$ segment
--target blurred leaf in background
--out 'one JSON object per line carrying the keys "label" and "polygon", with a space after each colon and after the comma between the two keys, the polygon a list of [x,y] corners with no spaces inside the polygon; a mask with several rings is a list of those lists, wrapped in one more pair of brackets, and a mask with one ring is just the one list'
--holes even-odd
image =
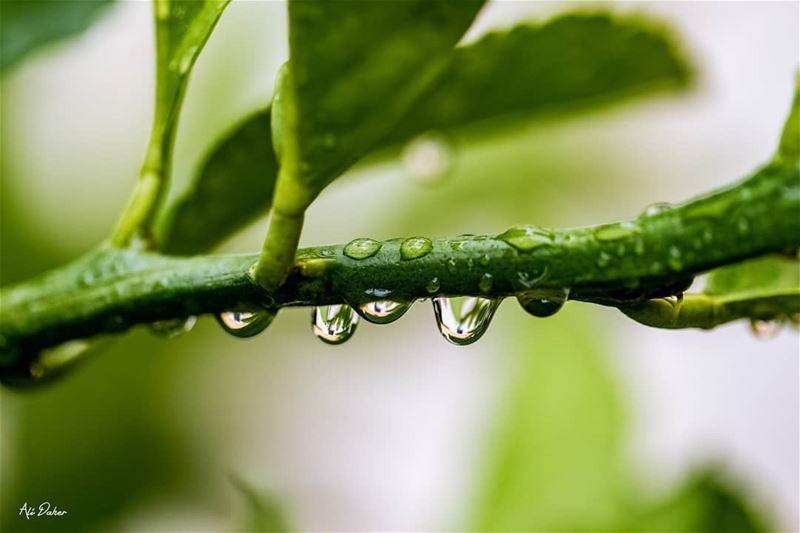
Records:
{"label": "blurred leaf in background", "polygon": [[12,66],[40,46],[45,45],[81,32],[97,20],[105,7],[111,4],[113,0],[4,0],[0,5],[0,73],[4,74]]}
{"label": "blurred leaf in background", "polygon": [[[575,12],[537,25],[521,24],[510,30],[489,33],[477,42],[455,49],[435,81],[386,139],[378,139],[377,153],[370,162],[396,157],[397,151],[388,150],[430,131],[447,136],[457,130],[490,123],[498,128],[539,115],[575,109],[598,107],[643,93],[685,87],[690,77],[690,68],[669,32],[642,18]],[[166,250],[177,253],[198,252],[214,246],[269,209],[277,170],[269,137],[264,136],[263,129],[270,119],[269,109],[254,113],[227,132],[209,154],[205,163],[184,195],[166,209],[157,226]],[[224,186],[235,180],[237,187]]]}

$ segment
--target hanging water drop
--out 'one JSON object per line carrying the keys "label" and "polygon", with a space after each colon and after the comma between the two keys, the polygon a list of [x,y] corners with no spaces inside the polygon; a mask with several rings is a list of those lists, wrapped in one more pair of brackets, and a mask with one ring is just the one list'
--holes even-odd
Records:
{"label": "hanging water drop", "polygon": [[502,300],[477,297],[467,297],[453,298],[441,296],[433,299],[434,311],[438,327],[442,335],[450,342],[457,345],[468,345],[478,340],[488,328],[494,313]]}
{"label": "hanging water drop", "polygon": [[389,300],[380,300],[359,305],[357,310],[364,319],[372,323],[379,324],[388,324],[400,318],[411,306],[411,302],[401,302]]}
{"label": "hanging water drop", "polygon": [[353,334],[357,327],[359,318],[353,308],[345,304],[340,305],[320,306],[314,307],[312,311],[312,319],[311,321],[313,334],[322,341],[328,344],[340,344],[348,340]]}
{"label": "hanging water drop", "polygon": [[433,277],[426,285],[426,291],[431,294],[436,293],[440,288],[440,283],[438,277]]}
{"label": "hanging water drop", "polygon": [[752,333],[757,337],[763,339],[767,339],[775,337],[783,328],[783,322],[779,319],[764,320],[758,319],[751,319],[750,325]]}
{"label": "hanging water drop", "polygon": [[359,238],[350,242],[344,247],[343,252],[348,258],[359,260],[368,258],[376,254],[380,249],[382,245],[381,243],[375,240],[367,238]]}
{"label": "hanging water drop", "polygon": [[225,331],[236,337],[245,338],[254,336],[260,333],[268,327],[276,315],[275,311],[267,309],[252,309],[222,312],[217,316],[217,320]]}
{"label": "hanging water drop", "polygon": [[569,295],[569,289],[566,288],[562,289],[544,289],[533,291],[522,292],[517,294],[517,299],[522,308],[531,315],[542,318],[551,316],[558,312],[564,305]]}
{"label": "hanging water drop", "polygon": [[446,176],[453,165],[453,160],[450,147],[444,138],[438,135],[427,134],[417,138],[406,145],[402,157],[403,164],[410,177],[419,183],[427,185],[439,184]]}
{"label": "hanging water drop", "polygon": [[157,321],[150,324],[150,331],[155,335],[163,338],[170,339],[177,337],[192,330],[198,317],[191,315],[184,318],[179,318]]}

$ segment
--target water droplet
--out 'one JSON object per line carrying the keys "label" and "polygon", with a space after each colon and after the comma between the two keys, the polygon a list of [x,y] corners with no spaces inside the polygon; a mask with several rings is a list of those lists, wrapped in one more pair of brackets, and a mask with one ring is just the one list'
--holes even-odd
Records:
{"label": "water droplet", "polygon": [[528,225],[526,226],[519,226],[513,227],[497,237],[497,238],[506,242],[518,250],[524,252],[529,252],[541,246],[552,244],[553,238],[553,233],[548,230],[537,226]]}
{"label": "water droplet", "polygon": [[432,243],[429,239],[422,237],[412,237],[403,241],[400,248],[401,258],[404,260],[410,260],[422,257],[431,252],[432,248]]}
{"label": "water droplet", "polygon": [[349,305],[343,304],[338,305],[320,306],[315,307],[312,311],[312,330],[315,336],[327,344],[340,344],[348,340],[353,334],[357,327],[359,319],[358,315]]}
{"label": "water droplet", "polygon": [[343,252],[348,257],[358,260],[369,258],[377,253],[383,244],[375,240],[367,238],[359,238],[352,241],[345,246]]}
{"label": "water droplet", "polygon": [[683,262],[681,256],[681,250],[674,245],[670,247],[667,262],[669,268],[675,271],[679,271],[684,267]]}
{"label": "water droplet", "polygon": [[479,264],[484,267],[489,265],[490,263],[490,256],[487,254],[483,254],[478,260]]}
{"label": "water droplet", "polygon": [[79,360],[93,345],[92,341],[85,339],[73,339],[49,348],[43,349],[31,364],[29,370],[31,377],[38,380],[46,377],[50,377],[67,369]]}
{"label": "water droplet", "polygon": [[491,291],[493,284],[493,276],[489,273],[485,273],[481,278],[478,285],[479,288],[482,292],[487,293]]}
{"label": "water droplet", "polygon": [[630,222],[622,222],[624,223],[606,225],[596,228],[593,233],[596,239],[602,241],[611,241],[631,237],[638,232],[638,227],[634,224]]}
{"label": "water droplet", "polygon": [[650,272],[655,275],[661,274],[663,271],[663,266],[660,262],[656,261],[655,261],[651,264],[650,268]]}
{"label": "water droplet", "polygon": [[751,329],[755,336],[762,339],[767,339],[775,337],[781,330],[783,326],[783,322],[778,319],[766,320],[752,319],[750,323]]}
{"label": "water droplet", "polygon": [[85,286],[90,286],[95,280],[95,275],[93,271],[88,270],[84,272],[83,272],[80,279],[81,284]]}
{"label": "water droplet", "polygon": [[447,269],[449,273],[454,274],[457,272],[457,264],[454,258],[449,258],[446,264]]}
{"label": "water droplet", "polygon": [[414,181],[427,185],[439,184],[447,175],[453,166],[453,159],[450,147],[444,138],[438,135],[426,134],[415,139],[408,143],[403,151],[402,159],[405,170]]}
{"label": "water droplet", "polygon": [[674,308],[680,307],[682,303],[684,298],[684,292],[680,292],[676,294],[663,297],[663,299],[667,302]]}
{"label": "water droplet", "polygon": [[360,315],[366,320],[372,323],[379,324],[387,324],[400,318],[411,306],[411,302],[400,302],[389,300],[381,300],[362,304],[357,309]]}
{"label": "water droplet", "polygon": [[745,218],[739,218],[737,222],[737,230],[738,230],[740,234],[746,234],[749,232],[750,226],[749,221]]}
{"label": "water droplet", "polygon": [[438,277],[433,277],[426,285],[426,291],[431,294],[436,293],[440,288],[440,283]]}
{"label": "water droplet", "polygon": [[220,313],[216,318],[224,330],[234,336],[244,338],[251,337],[260,333],[270,324],[276,315],[275,311],[267,309],[254,309],[234,311],[228,311]]}
{"label": "water droplet", "polygon": [[437,324],[442,335],[450,342],[457,345],[468,345],[478,340],[487,330],[493,315],[502,300],[477,297],[465,297],[453,298],[441,296],[433,298],[433,305]]}
{"label": "water droplet", "polygon": [[542,272],[534,272],[518,271],[515,285],[519,288],[525,289],[529,289],[533,287],[547,275],[547,269],[546,265]]}
{"label": "water droplet", "polygon": [[644,251],[644,243],[643,239],[639,238],[638,237],[635,241],[634,246],[634,252],[638,255],[643,255]]}
{"label": "water droplet", "polygon": [[517,300],[524,310],[530,314],[537,317],[548,317],[553,315],[559,311],[564,305],[569,295],[569,289],[565,288],[563,289],[541,290],[522,292],[517,294]]}
{"label": "water droplet", "polygon": [[713,233],[711,229],[706,227],[703,231],[703,241],[707,243],[711,243],[713,240]]}
{"label": "water droplet", "polygon": [[170,339],[174,338],[190,331],[195,325],[197,320],[196,316],[191,315],[184,318],[179,318],[164,320],[153,322],[150,326],[150,331],[155,335],[163,338]]}
{"label": "water droplet", "polygon": [[601,268],[605,267],[609,265],[611,261],[611,257],[608,253],[604,252],[600,252],[596,261],[596,265]]}
{"label": "water droplet", "polygon": [[658,215],[664,213],[673,209],[673,206],[671,204],[664,202],[658,202],[650,205],[645,208],[641,215],[643,217],[650,217]]}

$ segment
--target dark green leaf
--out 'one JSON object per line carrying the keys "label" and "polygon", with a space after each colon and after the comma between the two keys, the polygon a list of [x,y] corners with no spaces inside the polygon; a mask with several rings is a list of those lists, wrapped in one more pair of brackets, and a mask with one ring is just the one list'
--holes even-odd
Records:
{"label": "dark green leaf", "polygon": [[648,89],[683,86],[687,81],[689,74],[684,60],[667,32],[640,18],[614,17],[608,14],[569,14],[540,25],[519,25],[508,31],[488,34],[472,45],[457,48],[435,87],[413,107],[412,111],[392,133],[391,141],[401,142],[429,130],[446,131],[484,121],[598,104]]}
{"label": "dark green leaf", "polygon": [[218,144],[212,148],[186,193],[175,202],[158,221],[156,228],[160,249],[167,253],[187,254],[198,253],[209,249],[220,243],[234,231],[250,222],[270,207],[277,173],[277,165],[270,139],[270,110],[262,110],[249,116]]}
{"label": "dark green leaf", "polygon": [[59,40],[81,32],[90,26],[97,18],[102,9],[110,4],[112,0],[3,0],[0,10],[0,72],[3,72],[39,46]]}
{"label": "dark green leaf", "polygon": [[[433,129],[446,132],[481,121],[513,116],[518,117],[560,109],[604,104],[612,99],[655,87],[679,86],[687,80],[687,67],[665,32],[650,28],[649,24],[638,19],[616,19],[606,15],[571,14],[538,26],[519,26],[510,31],[490,34],[474,44],[457,49],[437,81],[390,136],[380,141],[376,148],[381,149]],[[212,242],[220,241],[269,208],[270,201],[229,205],[237,212],[230,217],[228,226],[221,225],[222,217],[212,219],[207,228],[217,235]],[[240,146],[242,164],[227,173],[233,179],[247,166],[259,167],[262,156],[263,141],[255,136],[245,136],[252,144]],[[276,142],[284,137],[283,132],[276,129],[285,121],[273,119],[273,137]],[[258,113],[240,125],[240,129],[254,129],[253,123],[263,120]],[[196,231],[203,234],[203,221],[194,217]],[[563,47],[570,59],[568,63],[560,59]],[[587,41],[598,41],[590,47],[585,46]],[[220,212],[227,208],[219,201]],[[234,130],[230,138],[239,136]],[[220,184],[226,180],[220,175]]]}
{"label": "dark green leaf", "polygon": [[630,519],[627,524],[615,529],[619,531],[666,532],[677,533],[756,533],[769,531],[760,517],[749,508],[742,496],[721,482],[718,475],[711,472],[705,472],[697,475],[681,489],[666,501]]}
{"label": "dark green leaf", "polygon": [[399,2],[377,2],[369,0],[345,0],[315,1],[290,1],[289,7],[290,63],[292,72],[290,98],[295,109],[296,129],[290,137],[296,148],[298,181],[317,192],[361,157],[386,135],[429,86],[446,62],[454,46],[469,27],[483,4],[483,0],[410,0]]}

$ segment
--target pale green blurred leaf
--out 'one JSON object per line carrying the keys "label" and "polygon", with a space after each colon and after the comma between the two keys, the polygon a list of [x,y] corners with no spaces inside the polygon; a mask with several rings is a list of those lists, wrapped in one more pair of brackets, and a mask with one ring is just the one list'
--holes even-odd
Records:
{"label": "pale green blurred leaf", "polygon": [[296,119],[295,131],[283,131],[284,139],[281,144],[294,146],[299,167],[298,181],[317,191],[334,179],[377,144],[420,97],[443,67],[454,46],[469,27],[483,4],[483,0],[409,0],[401,2],[376,2],[368,0],[290,1],[289,9],[290,63],[291,67],[290,94],[275,103],[276,116],[286,116],[278,107],[284,102],[292,101]]}
{"label": "pale green blurred leaf", "polygon": [[501,400],[500,426],[491,447],[485,476],[469,529],[479,531],[574,531],[584,529],[597,530],[599,525],[614,523],[618,519],[621,488],[625,487],[625,474],[621,462],[623,414],[613,381],[599,353],[601,339],[576,308],[540,323],[520,311],[514,316],[503,316],[504,321],[514,321],[515,337],[506,346],[514,347],[512,377],[507,396]]}
{"label": "pale green blurred leaf", "polygon": [[232,482],[243,498],[247,510],[245,519],[241,530],[256,533],[284,533],[293,531],[288,522],[281,504],[273,495],[260,491],[244,480],[239,478],[233,478]]}
{"label": "pale green blurred leaf", "polygon": [[111,0],[3,0],[0,6],[0,72],[4,72],[38,47],[82,32],[98,19],[102,9],[111,4]]}
{"label": "pale green blurred leaf", "polygon": [[250,222],[270,207],[277,173],[277,164],[270,137],[270,113],[268,109],[259,111],[246,118],[212,148],[186,192],[163,213],[156,226],[159,248],[166,253],[189,254],[202,252],[214,247],[236,230]]}

